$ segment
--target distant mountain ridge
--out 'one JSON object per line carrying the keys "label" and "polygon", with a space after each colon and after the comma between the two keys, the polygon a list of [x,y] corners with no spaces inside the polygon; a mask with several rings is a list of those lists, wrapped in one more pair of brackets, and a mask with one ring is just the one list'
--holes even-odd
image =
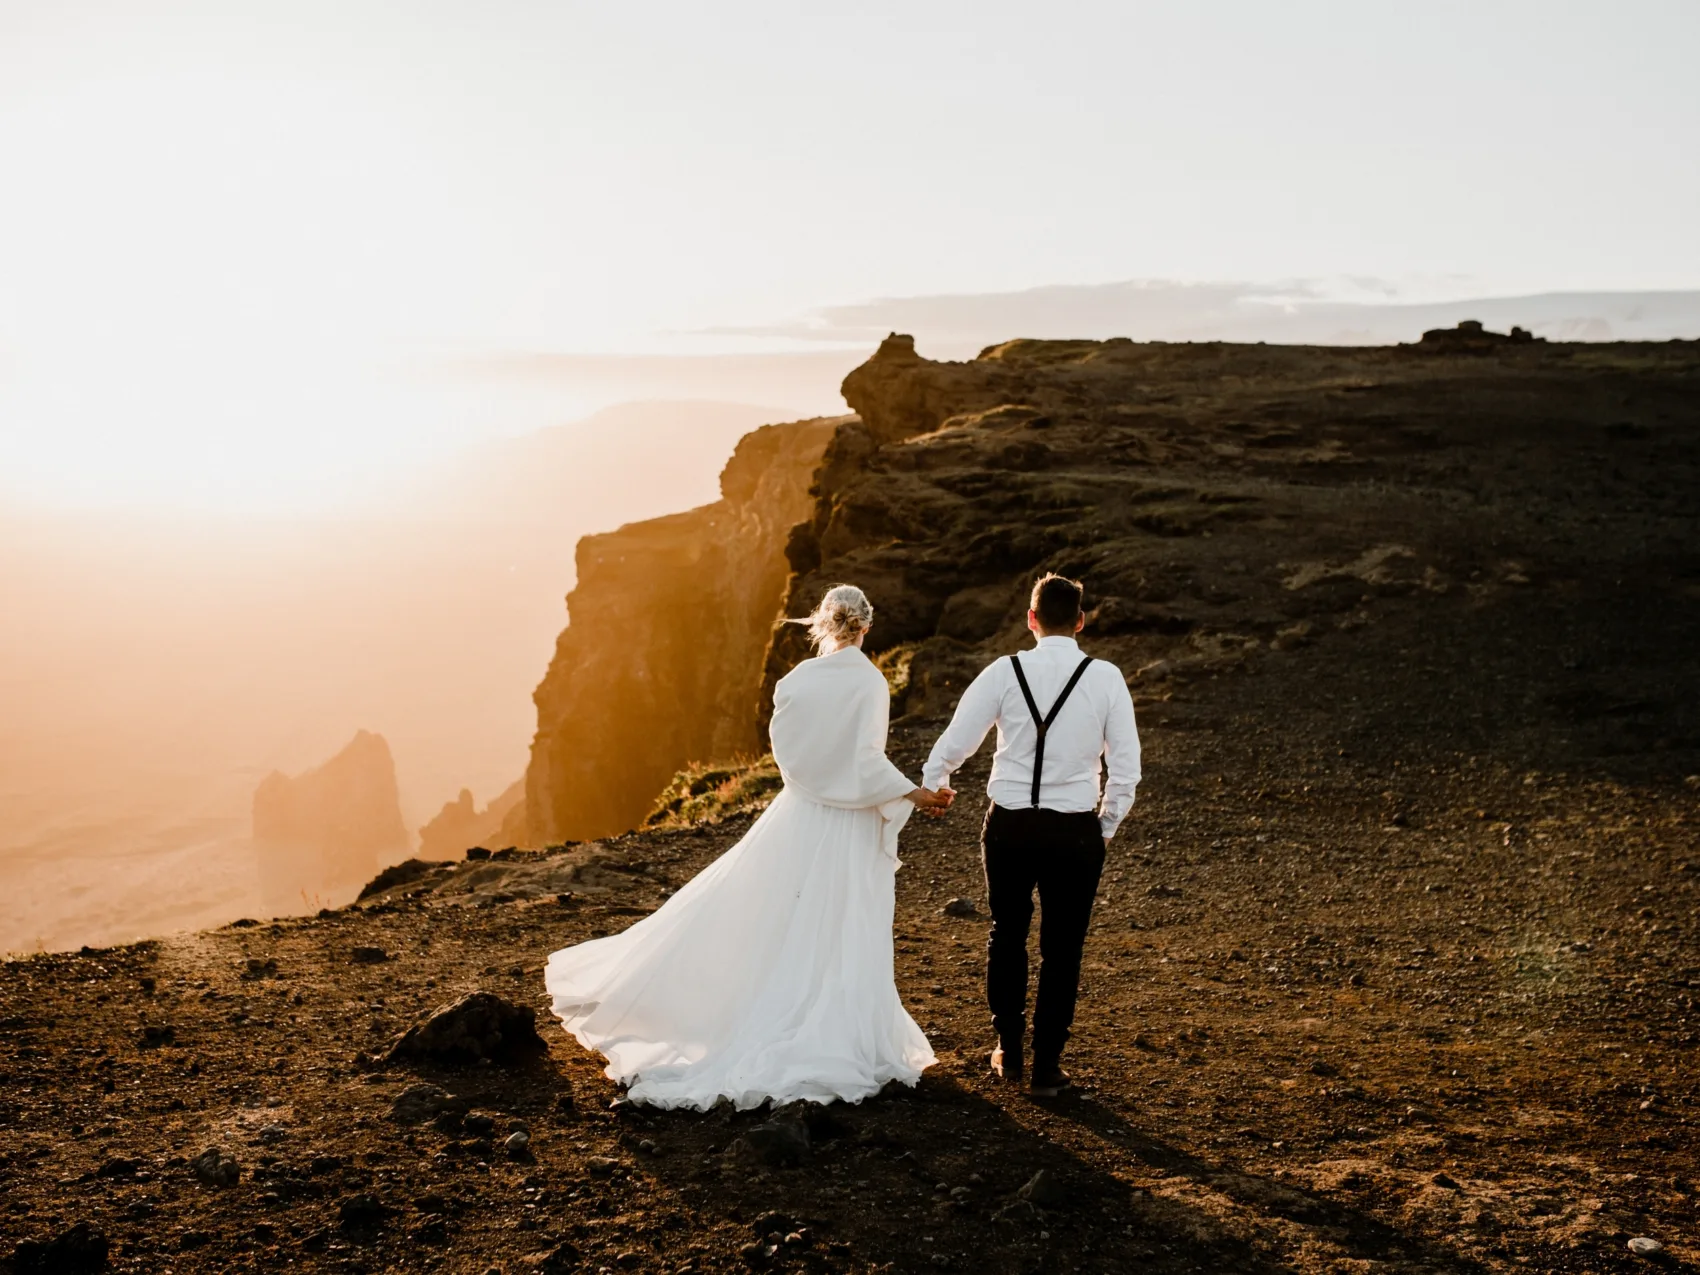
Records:
{"label": "distant mountain ridge", "polygon": [[1373,345],[1415,342],[1425,330],[1476,318],[1499,328],[1518,323],[1538,336],[1567,341],[1661,340],[1700,337],[1700,290],[1638,291],[1563,291],[1418,302],[1330,300],[1315,284],[1182,283],[1143,280],[1093,285],[1053,285],[1012,292],[893,298],[823,308],[795,322],[721,331],[768,338],[874,344],[892,330],[914,333],[921,343],[947,357],[967,356],[1016,332],[1033,339],[1104,339],[1123,337],[1146,341],[1223,341],[1284,344]]}

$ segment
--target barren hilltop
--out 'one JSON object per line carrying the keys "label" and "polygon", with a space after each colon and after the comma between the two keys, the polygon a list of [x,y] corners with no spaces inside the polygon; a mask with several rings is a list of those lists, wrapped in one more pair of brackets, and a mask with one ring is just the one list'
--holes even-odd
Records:
{"label": "barren hilltop", "polygon": [[[18,1271],[709,1271],[1598,1272],[1700,1265],[1700,1016],[1700,343],[1551,345],[1463,330],[1388,349],[1013,341],[964,363],[933,363],[896,335],[844,383],[852,416],[766,427],[739,446],[718,504],[585,539],[558,655],[538,692],[539,725],[523,803],[507,816],[520,851],[387,872],[349,909],[109,950],[38,956],[0,966],[0,1249]],[[988,1080],[976,844],[986,757],[961,775],[958,809],[905,832],[896,935],[900,988],[942,1057],[918,1088],[823,1112],[651,1113],[620,1106],[596,1064],[548,1021],[540,974],[546,953],[642,916],[747,828],[759,782],[764,693],[801,650],[779,616],[802,614],[829,582],[855,580],[879,608],[869,645],[894,687],[893,755],[912,774],[972,671],[1020,643],[1024,587],[1047,568],[1084,577],[1092,612],[1083,644],[1128,672],[1146,747],[1146,781],[1110,859],[1088,948],[1072,1067],[1084,1093],[1039,1104]],[[536,1011],[547,1052],[468,1064],[390,1046],[434,1009],[478,991]]]}

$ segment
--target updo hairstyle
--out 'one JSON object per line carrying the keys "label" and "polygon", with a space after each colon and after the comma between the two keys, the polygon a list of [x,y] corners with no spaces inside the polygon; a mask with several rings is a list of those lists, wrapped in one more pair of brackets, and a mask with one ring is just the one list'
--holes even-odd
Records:
{"label": "updo hairstyle", "polygon": [[817,652],[827,653],[851,644],[871,627],[874,609],[863,591],[855,585],[841,584],[829,589],[811,615],[792,622],[806,625]]}

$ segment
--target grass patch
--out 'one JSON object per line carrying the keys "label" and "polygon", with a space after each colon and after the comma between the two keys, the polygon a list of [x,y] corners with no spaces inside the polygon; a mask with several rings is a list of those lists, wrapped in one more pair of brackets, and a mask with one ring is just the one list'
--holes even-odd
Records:
{"label": "grass patch", "polygon": [[901,704],[909,685],[911,662],[921,644],[912,642],[898,645],[881,652],[872,661],[886,678],[893,705],[895,717],[897,707]]}
{"label": "grass patch", "polygon": [[678,828],[705,822],[717,822],[735,814],[764,809],[783,787],[783,780],[770,754],[754,759],[739,759],[730,763],[694,764],[676,774],[659,796],[644,825],[651,828]]}

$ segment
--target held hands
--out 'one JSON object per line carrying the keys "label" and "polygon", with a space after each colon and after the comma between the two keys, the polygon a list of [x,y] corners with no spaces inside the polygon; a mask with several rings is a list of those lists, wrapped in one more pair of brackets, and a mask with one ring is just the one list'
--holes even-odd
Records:
{"label": "held hands", "polygon": [[906,796],[921,811],[933,817],[943,816],[954,800],[955,791],[947,786],[935,791],[922,787],[917,787]]}

